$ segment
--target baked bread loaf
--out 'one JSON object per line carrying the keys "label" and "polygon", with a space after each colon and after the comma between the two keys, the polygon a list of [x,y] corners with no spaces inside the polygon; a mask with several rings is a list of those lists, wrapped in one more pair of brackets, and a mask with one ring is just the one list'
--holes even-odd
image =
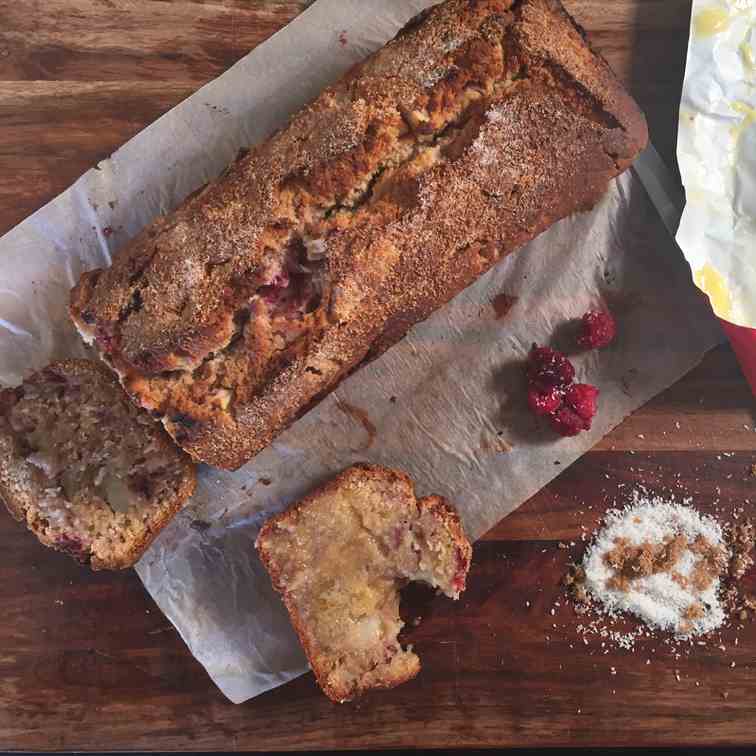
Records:
{"label": "baked bread loaf", "polygon": [[502,258],[569,213],[590,208],[604,192],[610,179],[626,169],[648,140],[644,116],[557,0],[448,0],[415,19],[395,39],[324,92],[272,138],[239,158],[219,179],[195,193],[173,214],[155,221],[117,255],[112,268],[87,272],[72,292],[71,315],[84,338],[98,348],[137,403],[159,416],[174,439],[196,459],[232,470],[249,459],[363,362],[377,355]]}
{"label": "baked bread loaf", "polygon": [[421,662],[411,649],[402,649],[396,638],[403,624],[399,615],[399,587],[409,581],[424,581],[456,599],[464,589],[472,551],[465,537],[456,512],[439,496],[416,499],[411,480],[404,474],[381,466],[354,466],[265,524],[258,537],[256,546],[276,590],[280,592],[320,686],[331,699],[338,702],[349,700],[369,689],[393,687],[417,675]]}
{"label": "baked bread loaf", "polygon": [[19,388],[0,390],[0,495],[12,516],[26,524],[43,544],[65,552],[94,569],[120,569],[134,564],[157,534],[189,498],[195,487],[195,468],[189,457],[175,446],[159,424],[129,401],[112,373],[102,364],[81,360],[55,363],[28,378]]}

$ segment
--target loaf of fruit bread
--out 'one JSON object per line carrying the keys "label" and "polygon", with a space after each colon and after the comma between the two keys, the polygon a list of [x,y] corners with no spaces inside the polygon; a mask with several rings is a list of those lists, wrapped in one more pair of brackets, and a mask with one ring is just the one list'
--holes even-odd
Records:
{"label": "loaf of fruit bread", "polygon": [[375,357],[503,257],[570,213],[590,208],[647,143],[644,116],[557,0],[448,0],[415,18],[396,38],[326,90],[273,137],[241,157],[217,180],[194,193],[175,213],[158,219],[118,253],[111,268],[86,273],[72,292],[71,315],[84,338],[98,348],[136,402],[160,418],[173,438],[195,458],[228,470],[242,465],[363,362]]}
{"label": "loaf of fruit bread", "polygon": [[55,363],[32,375],[17,388],[0,390],[0,496],[15,519],[24,522],[43,544],[64,552],[95,569],[119,569],[133,565],[155,537],[192,494],[195,484],[195,466],[188,456],[175,446],[161,426],[130,401],[113,375],[103,364],[80,359]]}
{"label": "loaf of fruit bread", "polygon": [[412,482],[405,474],[384,467],[361,465],[350,468],[291,508],[267,522],[258,537],[256,546],[276,589],[280,592],[320,686],[332,700],[340,702],[354,698],[369,689],[393,687],[414,677],[420,669],[420,661],[411,649],[402,649],[397,637],[403,624],[399,615],[399,588],[409,581],[423,581],[456,599],[464,589],[472,551],[455,511],[439,496],[416,499]]}

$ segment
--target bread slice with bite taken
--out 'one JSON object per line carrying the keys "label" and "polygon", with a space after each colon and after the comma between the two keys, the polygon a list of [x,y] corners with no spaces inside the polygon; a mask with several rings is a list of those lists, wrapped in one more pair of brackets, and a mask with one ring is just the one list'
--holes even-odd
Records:
{"label": "bread slice with bite taken", "polygon": [[455,510],[440,496],[417,499],[408,475],[382,466],[360,465],[351,467],[264,525],[256,541],[258,552],[286,606],[317,679],[327,696],[337,703],[350,700],[370,689],[394,687],[414,677],[420,670],[420,658],[409,648],[402,648],[397,638],[403,624],[399,614],[399,589],[409,581],[424,581],[455,600],[464,589],[472,551]]}

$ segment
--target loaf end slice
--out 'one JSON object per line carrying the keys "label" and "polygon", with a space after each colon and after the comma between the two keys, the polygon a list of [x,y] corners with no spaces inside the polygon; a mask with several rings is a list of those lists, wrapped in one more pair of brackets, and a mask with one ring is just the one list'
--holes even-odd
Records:
{"label": "loaf end slice", "polygon": [[409,581],[424,581],[455,600],[464,589],[472,551],[455,510],[438,495],[417,499],[410,479],[403,473],[380,466],[359,465],[350,468],[263,526],[256,543],[259,554],[286,606],[320,686],[331,700],[344,703],[371,689],[395,687],[418,674],[421,662],[411,648],[402,649],[397,636],[403,625],[399,615],[399,589]]}
{"label": "loaf end slice", "polygon": [[25,523],[43,544],[64,552],[95,569],[122,569],[134,565],[155,537],[194,492],[196,468],[187,455],[176,447],[159,424],[132,404],[106,366],[81,359],[54,363],[29,377],[20,387],[0,391],[0,496],[15,519]]}

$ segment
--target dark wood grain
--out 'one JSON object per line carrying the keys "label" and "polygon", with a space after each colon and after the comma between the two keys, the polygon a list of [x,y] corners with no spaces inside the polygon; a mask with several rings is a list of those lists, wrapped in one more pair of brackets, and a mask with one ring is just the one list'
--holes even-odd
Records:
{"label": "dark wood grain", "polygon": [[[560,581],[568,561],[582,551],[581,535],[634,484],[691,496],[702,510],[726,514],[756,497],[750,465],[756,461],[755,405],[729,348],[713,351],[689,376],[645,406],[520,509],[491,531],[476,547],[468,591],[458,605],[414,589],[404,610],[423,619],[408,635],[423,659],[424,669],[416,681],[353,705],[330,705],[308,676],[241,706],[232,706],[215,688],[133,574],[90,574],[60,555],[45,550],[7,517],[0,517],[0,597],[5,615],[0,628],[0,749],[270,749],[401,746],[753,744],[756,715],[756,625],[725,631],[725,653],[710,645],[678,659],[661,643],[605,654],[598,643],[583,644],[575,628],[581,620],[561,599]],[[49,0],[24,3],[0,0],[0,232],[4,232],[65,188],[84,171],[259,43],[308,4],[305,0]],[[689,0],[574,0],[566,3],[646,109],[655,143],[671,166],[690,6]]]}

